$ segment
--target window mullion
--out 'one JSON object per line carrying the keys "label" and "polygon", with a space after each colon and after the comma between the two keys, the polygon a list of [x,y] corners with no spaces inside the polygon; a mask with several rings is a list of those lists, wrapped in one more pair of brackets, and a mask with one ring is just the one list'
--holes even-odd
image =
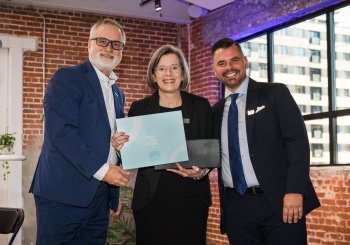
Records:
{"label": "window mullion", "polygon": [[329,144],[330,160],[330,164],[333,165],[337,163],[337,127],[336,118],[334,112],[336,109],[335,99],[336,97],[335,72],[335,43],[334,20],[334,12],[330,12],[326,14],[327,20],[327,53],[328,59],[327,57],[328,87],[328,98],[329,116],[328,121],[329,119]]}
{"label": "window mullion", "polygon": [[274,42],[273,33],[268,33],[267,36],[267,69],[268,82],[274,82]]}

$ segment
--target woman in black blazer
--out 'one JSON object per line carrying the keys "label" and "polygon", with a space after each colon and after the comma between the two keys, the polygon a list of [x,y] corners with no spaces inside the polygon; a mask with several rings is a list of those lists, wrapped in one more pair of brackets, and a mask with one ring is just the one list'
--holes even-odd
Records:
{"label": "woman in black blazer", "polygon": [[[206,245],[206,231],[208,212],[208,208],[211,204],[211,197],[208,170],[195,167],[186,170],[179,165],[179,169],[167,171],[163,170],[156,170],[152,167],[139,168],[136,180],[132,205],[136,226],[136,239],[138,245]],[[183,116],[186,139],[200,139],[212,137],[212,130],[211,107],[207,99],[183,91],[189,86],[189,71],[187,63],[181,50],[171,45],[165,45],[156,50],[149,63],[147,77],[147,83],[154,93],[148,97],[132,103],[128,115],[128,117],[181,110]]]}

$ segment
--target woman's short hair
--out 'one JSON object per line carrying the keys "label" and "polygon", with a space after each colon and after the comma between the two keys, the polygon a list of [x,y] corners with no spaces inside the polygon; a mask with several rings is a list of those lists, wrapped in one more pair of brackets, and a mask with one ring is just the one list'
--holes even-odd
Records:
{"label": "woman's short hair", "polygon": [[162,56],[170,54],[174,54],[178,57],[180,64],[182,72],[182,81],[180,87],[181,90],[186,90],[190,82],[190,74],[188,65],[184,55],[182,51],[178,48],[174,46],[170,45],[164,45],[159,48],[153,53],[149,63],[148,65],[147,74],[147,83],[150,89],[154,92],[158,90],[158,85],[154,80],[153,76],[154,76],[155,69],[157,66]]}
{"label": "woman's short hair", "polygon": [[116,21],[112,19],[110,19],[106,18],[108,19],[103,19],[98,21],[94,24],[93,25],[90,30],[90,39],[93,38],[95,38],[95,33],[97,28],[102,25],[110,25],[114,26],[120,30],[121,32],[121,38],[122,38],[121,42],[125,44],[126,42],[126,36],[124,31],[121,25]]}

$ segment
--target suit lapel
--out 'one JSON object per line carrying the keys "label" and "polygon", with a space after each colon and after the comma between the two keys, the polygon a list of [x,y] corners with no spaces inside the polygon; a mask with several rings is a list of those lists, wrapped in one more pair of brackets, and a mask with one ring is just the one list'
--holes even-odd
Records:
{"label": "suit lapel", "polygon": [[217,116],[216,114],[213,120],[214,120],[214,125],[217,125],[214,127],[215,133],[214,131],[215,136],[219,138],[221,141],[221,131],[223,115],[224,108],[225,102],[225,98],[224,98],[220,100],[217,105]]}
{"label": "suit lapel", "polygon": [[261,86],[255,81],[253,79],[249,79],[249,82],[247,96],[245,118],[246,116],[246,127],[247,135],[248,145],[251,146],[253,132],[253,128],[255,119],[255,113],[250,115],[248,115],[248,111],[255,111],[257,107],[261,90]]}
{"label": "suit lapel", "polygon": [[98,77],[93,67],[89,61],[85,61],[84,64],[86,68],[86,74],[89,82],[92,87],[92,88],[96,95],[98,100],[99,107],[102,113],[104,119],[109,126],[109,121],[105,103],[101,87]]}

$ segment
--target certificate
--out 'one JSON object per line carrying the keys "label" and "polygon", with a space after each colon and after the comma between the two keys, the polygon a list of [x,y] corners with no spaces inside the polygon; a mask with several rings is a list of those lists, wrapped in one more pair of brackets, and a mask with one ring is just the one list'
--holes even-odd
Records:
{"label": "certificate", "polygon": [[131,169],[152,166],[169,163],[187,161],[188,159],[188,155],[183,123],[182,113],[181,110],[177,111],[153,114],[147,115],[116,119],[117,129],[118,132],[124,132],[130,136],[128,142],[126,142],[121,150],[121,154],[123,169]]}

